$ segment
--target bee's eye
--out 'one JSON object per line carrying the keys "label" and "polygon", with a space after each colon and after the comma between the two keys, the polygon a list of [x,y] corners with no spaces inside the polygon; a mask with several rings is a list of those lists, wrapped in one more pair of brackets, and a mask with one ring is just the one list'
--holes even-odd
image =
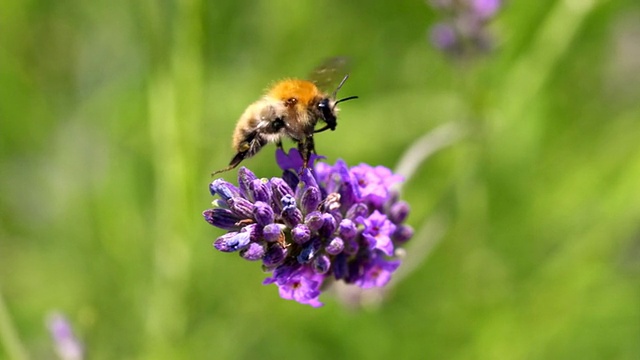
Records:
{"label": "bee's eye", "polygon": [[288,107],[291,107],[297,104],[298,100],[297,98],[290,98],[285,101],[285,105]]}
{"label": "bee's eye", "polygon": [[281,118],[276,118],[276,119],[272,121],[271,126],[272,131],[276,132],[283,128],[285,125],[284,120]]}
{"label": "bee's eye", "polygon": [[332,113],[329,102],[329,99],[324,99],[318,103],[317,106],[318,109],[322,115],[325,121],[329,122],[333,121],[334,116]]}

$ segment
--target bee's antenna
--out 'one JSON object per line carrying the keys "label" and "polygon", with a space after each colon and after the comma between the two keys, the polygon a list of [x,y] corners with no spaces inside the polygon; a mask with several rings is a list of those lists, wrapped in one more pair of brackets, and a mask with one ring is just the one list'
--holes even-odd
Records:
{"label": "bee's antenna", "polygon": [[337,87],[334,91],[331,96],[332,99],[335,99],[336,96],[338,91],[340,90],[343,85],[349,77],[349,74],[346,74]]}
{"label": "bee's antenna", "polygon": [[333,108],[335,109],[335,108],[338,103],[354,99],[358,99],[360,97],[356,96],[350,96],[336,101],[334,104]]}

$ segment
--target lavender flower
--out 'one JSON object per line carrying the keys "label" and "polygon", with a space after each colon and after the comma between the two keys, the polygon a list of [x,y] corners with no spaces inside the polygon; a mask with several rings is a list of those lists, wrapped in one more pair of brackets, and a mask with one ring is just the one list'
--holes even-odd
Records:
{"label": "lavender flower", "polygon": [[211,194],[220,198],[213,201],[214,208],[203,211],[205,221],[228,232],[214,241],[214,247],[223,252],[238,252],[245,260],[262,261],[263,269],[272,273],[263,283],[276,285],[282,298],[317,307],[323,304],[317,299],[332,280],[340,280],[365,288],[384,286],[401,263],[394,258],[396,248],[410,239],[413,234],[412,228],[404,223],[409,211],[407,203],[399,201],[394,186],[404,180],[385,167],[362,164],[350,168],[339,159],[334,166],[317,161],[323,157],[312,157],[314,168],[303,168],[303,162],[298,150],[293,149],[286,155],[281,149],[276,152],[277,162],[284,172],[282,178],[259,179],[244,166],[238,170],[238,187],[221,179],[214,180],[210,186]]}
{"label": "lavender flower", "polygon": [[80,342],[73,333],[71,326],[66,318],[61,313],[53,313],[47,320],[47,325],[54,343],[55,350],[61,360],[79,360],[84,358],[84,348]]}
{"label": "lavender flower", "polygon": [[429,35],[431,42],[438,48],[451,55],[466,55],[480,51],[484,51],[488,50],[492,47],[493,39],[491,35],[486,28],[488,23],[497,13],[502,5],[502,0],[432,0],[428,3],[434,8],[447,14],[445,20],[434,25],[431,29]]}

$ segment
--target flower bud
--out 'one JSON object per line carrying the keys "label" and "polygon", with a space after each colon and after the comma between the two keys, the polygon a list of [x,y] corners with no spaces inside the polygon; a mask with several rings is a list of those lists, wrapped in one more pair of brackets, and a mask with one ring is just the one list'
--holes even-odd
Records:
{"label": "flower bud", "polygon": [[313,211],[317,210],[318,206],[321,202],[321,194],[320,190],[316,187],[308,187],[302,194],[300,204],[301,202],[301,207],[304,213],[309,213]]}
{"label": "flower bud", "polygon": [[254,205],[253,212],[253,218],[255,219],[256,223],[262,226],[265,226],[274,222],[274,213],[272,208],[267,204],[258,200]]}
{"label": "flower bud", "polygon": [[312,173],[310,168],[305,168],[301,171],[300,176],[300,181],[305,185],[303,186],[307,188],[312,187],[318,188],[318,185]]}
{"label": "flower bud", "polygon": [[305,245],[297,257],[297,259],[300,264],[304,264],[308,263],[313,260],[316,254],[320,248],[321,244],[320,239],[316,238]]}
{"label": "flower bud", "polygon": [[254,201],[260,201],[269,204],[271,203],[272,192],[271,187],[269,180],[265,179],[257,179],[249,183],[249,188],[253,196]]}
{"label": "flower bud", "polygon": [[327,273],[331,265],[331,261],[327,255],[320,255],[313,260],[313,269],[316,274],[323,274]]}
{"label": "flower bud", "polygon": [[240,196],[240,192],[235,186],[228,182],[222,179],[216,179],[210,184],[209,188],[212,195],[218,194],[223,200],[227,201],[232,198]]}
{"label": "flower bud", "polygon": [[302,222],[303,217],[301,212],[296,206],[295,198],[291,195],[286,195],[282,198],[281,202],[283,209],[281,214],[282,218],[286,225],[292,228],[301,222]]}
{"label": "flower bud", "polygon": [[344,219],[340,222],[339,227],[339,233],[341,238],[348,241],[354,239],[357,234],[357,229],[356,225],[352,220],[348,219]]}
{"label": "flower bud", "polygon": [[240,227],[236,224],[241,219],[235,214],[230,210],[222,208],[218,208],[214,209],[209,209],[204,211],[203,215],[206,221],[212,225],[225,230],[236,230]]}
{"label": "flower bud", "polygon": [[320,228],[319,233],[322,237],[326,238],[330,238],[333,233],[336,229],[337,225],[334,217],[330,214],[324,213],[322,217],[324,221],[323,226]]}
{"label": "flower bud", "polygon": [[394,203],[389,210],[388,215],[389,219],[395,224],[399,224],[405,221],[408,215],[409,211],[409,206],[406,202],[402,201],[397,201],[399,202]]}
{"label": "flower bud", "polygon": [[347,212],[345,217],[352,220],[356,220],[359,217],[366,217],[368,214],[369,210],[368,206],[363,203],[355,203],[355,204],[351,206]]}
{"label": "flower bud", "polygon": [[213,244],[216,249],[223,252],[233,252],[241,249],[248,245],[250,241],[250,234],[247,232],[230,232],[218,238]]}
{"label": "flower bud", "polygon": [[303,224],[299,224],[293,228],[291,232],[292,237],[293,241],[299,244],[303,244],[310,240],[311,234],[311,232],[307,226]]}
{"label": "flower bud", "polygon": [[263,245],[258,243],[253,242],[249,244],[249,246],[244,249],[240,251],[240,255],[245,259],[250,261],[254,261],[259,260],[263,258],[265,254],[265,250]]}
{"label": "flower bud", "polygon": [[284,236],[282,232],[281,226],[278,224],[273,223],[267,225],[263,227],[262,231],[263,235],[263,239],[268,242],[276,242],[278,241]]}
{"label": "flower bud", "polygon": [[395,243],[401,244],[406,242],[413,236],[414,232],[413,228],[408,225],[402,224],[397,226],[394,232],[391,237],[392,241]]}
{"label": "flower bud", "polygon": [[339,237],[334,237],[325,248],[326,252],[331,255],[335,255],[339,254],[343,251],[344,247],[344,241]]}
{"label": "flower bud", "polygon": [[283,262],[287,254],[287,250],[276,243],[270,245],[265,253],[264,257],[262,259],[264,264],[267,268],[271,268],[278,265]]}
{"label": "flower bud", "polygon": [[247,200],[241,197],[236,197],[228,200],[227,202],[231,211],[232,211],[242,219],[253,219],[253,214],[254,204]]}
{"label": "flower bud", "polygon": [[322,215],[323,214],[318,211],[314,211],[312,212],[307,214],[305,218],[305,223],[312,232],[316,232],[317,231],[322,227],[324,223],[324,218],[323,220]]}
{"label": "flower bud", "polygon": [[254,173],[250,171],[250,170],[243,166],[238,171],[238,180],[239,190],[242,195],[250,201],[254,201],[253,194],[251,190],[251,185],[250,187],[251,182],[257,179]]}
{"label": "flower bud", "polygon": [[281,212],[283,208],[282,199],[288,195],[293,199],[293,192],[287,183],[283,179],[274,177],[270,181],[272,192],[272,201],[275,207],[277,213]]}

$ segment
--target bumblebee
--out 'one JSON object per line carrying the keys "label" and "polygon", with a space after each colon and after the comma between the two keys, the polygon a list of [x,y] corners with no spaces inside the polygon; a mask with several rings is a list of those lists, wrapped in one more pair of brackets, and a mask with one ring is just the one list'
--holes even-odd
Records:
{"label": "bumblebee", "polygon": [[[233,133],[232,146],[236,153],[226,168],[213,172],[212,176],[235,168],[244,160],[255,155],[268,143],[276,143],[278,147],[282,149],[282,139],[289,138],[296,142],[303,161],[303,166],[307,168],[311,154],[315,153],[314,134],[328,130],[335,130],[337,125],[338,103],[358,98],[355,95],[336,100],[337,93],[349,77],[347,70],[347,60],[343,57],[334,57],[326,60],[311,73],[308,80],[292,79],[286,79],[278,82],[268,89],[263,97],[249,106],[240,117]],[[323,91],[337,83],[337,87],[329,94]],[[319,122],[325,123],[320,128],[315,129]]]}

